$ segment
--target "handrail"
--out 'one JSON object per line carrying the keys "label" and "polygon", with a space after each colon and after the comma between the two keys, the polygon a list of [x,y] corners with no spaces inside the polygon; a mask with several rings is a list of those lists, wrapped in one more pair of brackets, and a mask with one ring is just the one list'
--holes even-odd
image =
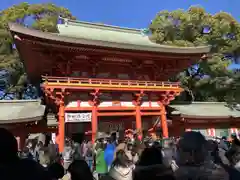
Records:
{"label": "handrail", "polygon": [[136,86],[153,86],[160,87],[158,86],[165,87],[180,87],[180,83],[178,82],[173,82],[155,81],[128,80],[109,79],[88,78],[84,78],[68,77],[58,77],[46,76],[42,76],[42,79],[47,83],[64,83],[83,84],[91,84],[98,85],[96,84],[103,85],[111,85]]}

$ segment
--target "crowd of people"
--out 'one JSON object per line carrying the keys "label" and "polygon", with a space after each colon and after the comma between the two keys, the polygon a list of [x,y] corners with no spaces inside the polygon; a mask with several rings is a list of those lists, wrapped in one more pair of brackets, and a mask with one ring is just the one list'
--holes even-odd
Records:
{"label": "crowd of people", "polygon": [[169,140],[168,143],[162,143],[155,139],[147,139],[140,140],[137,138],[133,139],[125,138],[117,138],[113,136],[97,139],[93,145],[91,141],[75,142],[70,139],[66,139],[64,152],[59,155],[57,146],[52,142],[45,144],[41,140],[35,143],[30,140],[26,142],[25,148],[20,152],[18,150],[17,142],[14,136],[6,129],[0,128],[0,141],[1,145],[0,152],[0,180],[14,180],[18,179],[31,180],[100,180],[158,180],[162,179],[177,180],[240,180],[240,142],[236,135],[232,135],[232,142],[228,142],[225,138],[215,140],[207,139],[199,132],[186,132],[180,137]]}

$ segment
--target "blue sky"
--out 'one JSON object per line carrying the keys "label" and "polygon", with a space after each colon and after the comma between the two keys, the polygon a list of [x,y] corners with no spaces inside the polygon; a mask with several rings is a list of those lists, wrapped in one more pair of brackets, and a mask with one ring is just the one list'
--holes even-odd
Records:
{"label": "blue sky", "polygon": [[[184,9],[188,9],[192,5],[200,5],[204,7],[207,11],[211,13],[215,13],[219,11],[226,11],[232,14],[236,18],[240,19],[240,14],[239,10],[240,6],[240,0],[144,0],[92,0],[29,0],[26,2],[32,3],[36,3],[49,2],[66,7],[80,20],[89,21],[128,27],[137,28],[142,28],[147,27],[150,21],[155,17],[156,13],[162,10],[174,10],[179,8]],[[13,5],[25,1],[17,0],[1,0],[0,7],[1,10]]]}
{"label": "blue sky", "polygon": [[[115,25],[119,26],[135,28],[143,28],[147,27],[151,20],[155,17],[156,13],[162,10],[167,10],[171,11],[179,8],[184,9],[188,9],[192,5],[200,5],[206,9],[206,11],[213,14],[220,11],[225,11],[231,13],[234,17],[240,21],[240,0],[144,0],[92,0],[29,0],[26,2],[33,3],[39,3],[50,2],[68,8],[72,13],[75,16],[80,20],[94,22],[98,22],[102,23]],[[0,6],[0,10],[4,9],[15,4],[25,1],[17,0],[1,0]]]}

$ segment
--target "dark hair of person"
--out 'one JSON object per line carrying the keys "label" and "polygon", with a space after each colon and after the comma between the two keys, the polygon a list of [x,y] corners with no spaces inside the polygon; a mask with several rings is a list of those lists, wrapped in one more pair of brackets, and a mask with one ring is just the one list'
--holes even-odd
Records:
{"label": "dark hair of person", "polygon": [[161,146],[160,142],[156,141],[154,141],[152,145],[152,147],[157,148],[160,150],[161,148],[162,150],[162,144]]}
{"label": "dark hair of person", "polygon": [[[47,170],[38,163],[36,161],[28,159],[24,159],[20,160],[16,168],[17,168],[15,176],[17,175],[18,177],[15,179],[30,180],[49,180],[51,179]],[[9,180],[14,178],[8,178]]]}
{"label": "dark hair of person", "polygon": [[134,154],[138,153],[139,149],[142,148],[141,146],[133,145],[131,152],[132,150],[132,154]]}
{"label": "dark hair of person", "polygon": [[125,136],[123,131],[121,131],[119,132],[118,143],[124,143],[125,139]]}
{"label": "dark hair of person", "polygon": [[22,152],[25,153],[29,153],[29,148],[27,147],[23,147]]}
{"label": "dark hair of person", "polygon": [[54,179],[61,179],[64,175],[64,169],[62,165],[58,163],[54,163],[52,164],[48,167],[48,171],[51,178]]}
{"label": "dark hair of person", "polygon": [[132,143],[128,143],[127,145],[127,149],[132,149],[133,148],[133,144]]}
{"label": "dark hair of person", "polygon": [[2,128],[0,128],[0,145],[1,143],[0,154],[2,155],[0,159],[0,163],[1,162],[5,163],[14,161],[18,159],[18,146],[16,138],[15,138],[11,132],[6,129]]}
{"label": "dark hair of person", "polygon": [[71,146],[72,145],[70,141],[71,140],[66,140],[65,142],[65,146]]}
{"label": "dark hair of person", "polygon": [[115,166],[125,167],[128,167],[131,163],[129,159],[124,150],[120,150],[116,153],[116,157],[112,164],[113,168]]}
{"label": "dark hair of person", "polygon": [[138,163],[138,165],[143,166],[147,166],[161,164],[163,163],[163,159],[161,150],[159,148],[153,147],[148,147],[150,148],[145,148],[145,149],[142,153],[140,157],[140,159]]}
{"label": "dark hair of person", "polygon": [[238,146],[240,146],[240,142],[237,137],[234,137],[232,141],[232,143]]}
{"label": "dark hair of person", "polygon": [[172,169],[170,167],[166,167],[163,163],[163,159],[161,150],[158,148],[153,146],[153,147],[146,148],[142,153],[140,157],[140,159],[133,173],[133,180],[147,180],[145,179],[154,180],[158,180],[162,179],[171,180],[175,180]]}
{"label": "dark hair of person", "polygon": [[226,136],[222,136],[222,140],[227,140],[227,137]]}
{"label": "dark hair of person", "polygon": [[179,140],[178,144],[179,162],[177,163],[193,166],[191,165],[197,166],[202,164],[205,160],[206,159],[209,146],[209,144],[205,138],[202,134],[198,132],[191,131],[189,132],[185,132],[180,140]]}
{"label": "dark hair of person", "polygon": [[96,149],[100,149],[105,150],[107,145],[108,144],[106,144],[102,142],[98,143],[98,148]]}
{"label": "dark hair of person", "polygon": [[117,134],[118,133],[115,132],[111,133],[110,140],[111,142],[115,142],[117,138]]}
{"label": "dark hair of person", "polygon": [[74,161],[73,161],[70,165],[68,169],[68,173],[69,172],[71,176],[71,180],[94,180],[94,178],[90,169],[87,163],[83,160],[76,160]]}

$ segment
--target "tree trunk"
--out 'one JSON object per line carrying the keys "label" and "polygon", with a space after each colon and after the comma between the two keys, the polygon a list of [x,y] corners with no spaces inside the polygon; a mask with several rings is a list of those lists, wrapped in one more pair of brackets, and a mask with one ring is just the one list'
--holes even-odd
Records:
{"label": "tree trunk", "polygon": [[17,92],[16,95],[15,99],[16,98],[18,100],[24,99],[23,98],[23,92]]}

